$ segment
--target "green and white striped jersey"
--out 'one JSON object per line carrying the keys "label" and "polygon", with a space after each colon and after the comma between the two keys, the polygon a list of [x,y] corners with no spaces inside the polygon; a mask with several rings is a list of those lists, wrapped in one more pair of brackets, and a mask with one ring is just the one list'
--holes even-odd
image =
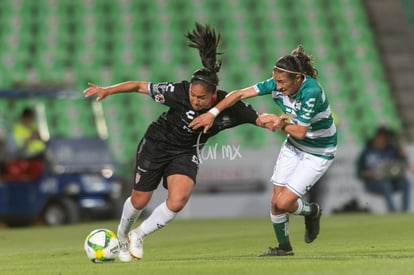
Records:
{"label": "green and white striped jersey", "polygon": [[327,159],[333,159],[335,155],[337,147],[337,131],[332,116],[328,100],[322,88],[315,78],[305,76],[304,80],[298,92],[292,98],[288,96],[284,96],[281,91],[276,90],[276,81],[272,78],[256,84],[254,86],[259,95],[272,94],[273,99],[280,108],[285,113],[290,117],[291,123],[305,126],[309,126],[306,135],[305,139],[298,139],[288,135],[287,140],[296,147],[305,152],[323,157]]}

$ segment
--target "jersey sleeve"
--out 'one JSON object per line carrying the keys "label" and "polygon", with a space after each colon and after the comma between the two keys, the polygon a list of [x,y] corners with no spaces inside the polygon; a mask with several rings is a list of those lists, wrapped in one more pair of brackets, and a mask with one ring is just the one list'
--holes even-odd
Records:
{"label": "jersey sleeve", "polygon": [[177,99],[177,93],[175,93],[177,84],[175,84],[171,82],[164,82],[160,83],[149,83],[148,86],[148,94],[152,97],[155,102],[169,106],[173,106]]}
{"label": "jersey sleeve", "polygon": [[237,111],[241,123],[247,123],[256,124],[256,121],[258,117],[258,112],[249,104],[243,101],[241,101],[237,103],[235,107],[237,108],[236,113]]}
{"label": "jersey sleeve", "polygon": [[234,105],[228,109],[227,109],[220,114],[217,119],[221,127],[219,128],[229,128],[237,126],[241,124],[247,123],[256,125],[256,122],[258,115],[257,111],[249,104],[243,101],[239,101]]}
{"label": "jersey sleeve", "polygon": [[276,90],[276,81],[272,78],[270,78],[261,82],[257,83],[253,86],[259,95],[263,95],[270,94],[274,91]]}

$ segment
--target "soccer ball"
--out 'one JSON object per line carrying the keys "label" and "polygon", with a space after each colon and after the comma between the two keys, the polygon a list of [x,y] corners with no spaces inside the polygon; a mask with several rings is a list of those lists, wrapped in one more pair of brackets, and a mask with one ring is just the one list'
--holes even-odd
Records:
{"label": "soccer ball", "polygon": [[119,252],[119,242],[114,232],[108,229],[96,229],[89,233],[89,234],[86,238],[84,244],[84,249],[89,260],[95,263],[98,263],[112,261],[115,259]]}

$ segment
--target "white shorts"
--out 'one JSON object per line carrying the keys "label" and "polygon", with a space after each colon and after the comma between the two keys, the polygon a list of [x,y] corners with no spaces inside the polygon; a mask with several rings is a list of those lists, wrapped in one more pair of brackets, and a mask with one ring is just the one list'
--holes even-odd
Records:
{"label": "white shorts", "polygon": [[318,180],[327,170],[334,161],[326,159],[301,151],[288,142],[285,142],[282,146],[277,160],[276,162],[271,180],[274,185],[286,187],[296,194],[301,197],[307,193]]}

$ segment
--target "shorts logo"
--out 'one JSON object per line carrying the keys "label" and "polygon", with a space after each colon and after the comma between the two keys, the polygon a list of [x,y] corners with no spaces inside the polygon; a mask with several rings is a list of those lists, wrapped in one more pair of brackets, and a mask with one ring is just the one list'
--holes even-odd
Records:
{"label": "shorts logo", "polygon": [[155,101],[159,103],[163,103],[165,102],[165,98],[164,95],[160,94],[156,94],[154,100],[155,98]]}
{"label": "shorts logo", "polygon": [[199,165],[199,161],[196,155],[193,155],[192,160],[192,162],[198,165]]}

